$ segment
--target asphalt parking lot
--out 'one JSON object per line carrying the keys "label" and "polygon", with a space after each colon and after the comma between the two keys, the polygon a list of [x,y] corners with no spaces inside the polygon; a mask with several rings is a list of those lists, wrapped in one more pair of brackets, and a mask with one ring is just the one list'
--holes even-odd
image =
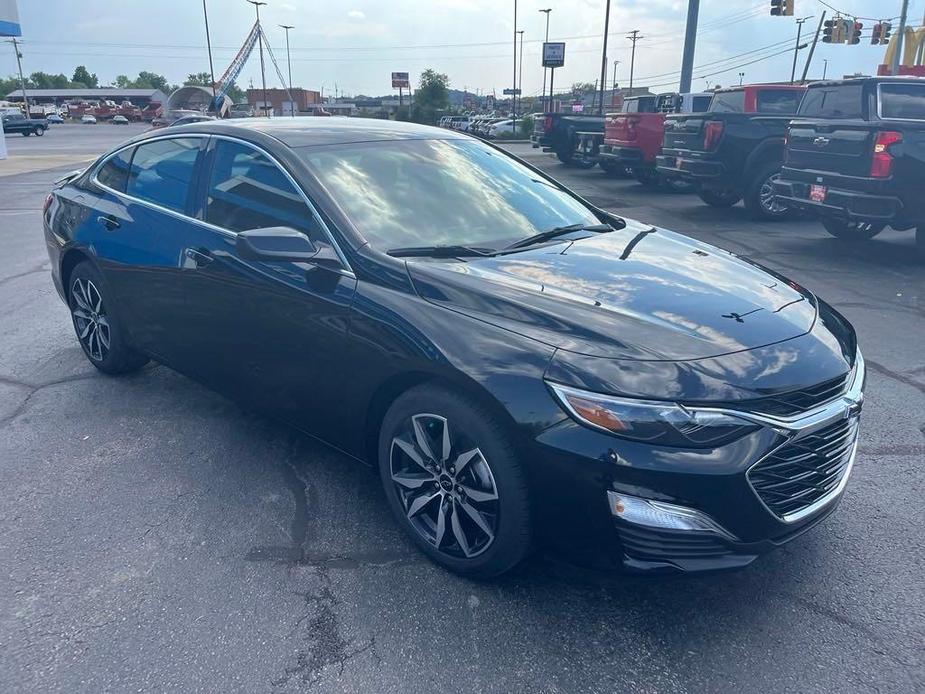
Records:
{"label": "asphalt parking lot", "polygon": [[201,388],[164,367],[150,366],[132,377],[115,379],[96,373],[75,341],[67,311],[52,287],[41,229],[41,203],[53,180],[141,127],[55,126],[42,138],[6,137],[11,159],[0,161],[0,440],[0,691],[362,691],[375,692],[922,691],[925,686],[925,516],[925,261],[915,256],[912,234],[888,231],[867,245],[848,248],[810,221],[758,224],[747,219],[744,209],[714,210],[694,196],[661,193],[593,171],[571,170],[524,144],[509,147],[607,209],[685,233],[753,258],[818,292],[854,321],[870,369],[858,460],[840,510],[817,528],[739,573],[657,580],[603,575],[538,555],[514,574],[486,584],[464,580],[442,571],[418,554],[394,526],[374,475],[331,449]]}

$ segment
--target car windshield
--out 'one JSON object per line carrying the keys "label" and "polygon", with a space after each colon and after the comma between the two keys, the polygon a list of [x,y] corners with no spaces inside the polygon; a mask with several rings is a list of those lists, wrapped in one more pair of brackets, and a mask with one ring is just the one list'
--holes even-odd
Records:
{"label": "car windshield", "polygon": [[381,250],[423,246],[460,245],[497,248],[557,227],[576,225],[598,225],[601,221],[585,205],[512,158],[480,142],[465,140],[404,140],[302,148],[297,151],[371,245]]}

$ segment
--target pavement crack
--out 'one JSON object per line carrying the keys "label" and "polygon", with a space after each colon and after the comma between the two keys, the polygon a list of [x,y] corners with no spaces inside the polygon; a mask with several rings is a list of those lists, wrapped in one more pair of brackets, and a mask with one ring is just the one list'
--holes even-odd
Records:
{"label": "pavement crack", "polygon": [[43,263],[43,264],[20,273],[0,278],[0,286],[8,282],[31,275],[50,271],[47,265]]}
{"label": "pavement crack", "polygon": [[890,369],[877,362],[865,358],[865,363],[872,371],[914,388],[920,392],[925,393],[925,384],[918,382],[904,374]]}

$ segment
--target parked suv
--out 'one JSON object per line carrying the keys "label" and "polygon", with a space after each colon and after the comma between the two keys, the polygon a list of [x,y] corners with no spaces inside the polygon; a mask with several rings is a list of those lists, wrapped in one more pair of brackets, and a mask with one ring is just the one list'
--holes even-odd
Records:
{"label": "parked suv", "polygon": [[723,89],[715,92],[707,113],[671,115],[666,118],[662,153],[656,160],[658,173],[669,178],[680,178],[700,185],[699,195],[706,204],[718,207],[730,207],[742,199],[752,215],[759,219],[769,220],[782,218],[788,214],[788,208],[774,197],[772,182],[779,174],[785,150],[784,136],[788,123],[795,115],[805,87],[791,84],[763,84]]}
{"label": "parked suv", "polygon": [[925,198],[922,194],[922,182],[925,178],[925,79],[888,77],[830,81],[811,85],[799,109],[798,117],[790,124],[785,164],[774,188],[777,197],[789,206],[807,210],[817,215],[828,232],[844,240],[863,240],[872,238],[888,226],[901,230],[917,228],[917,243],[925,253]]}

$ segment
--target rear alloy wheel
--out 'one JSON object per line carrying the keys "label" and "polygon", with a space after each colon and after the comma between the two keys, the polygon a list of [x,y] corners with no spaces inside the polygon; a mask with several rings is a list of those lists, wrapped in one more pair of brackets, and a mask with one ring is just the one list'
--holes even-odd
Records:
{"label": "rear alloy wheel", "polygon": [[738,203],[741,197],[737,192],[730,190],[718,190],[702,188],[697,192],[702,201],[713,207],[724,208],[730,207]]}
{"label": "rear alloy wheel", "polygon": [[780,175],[780,163],[771,163],[762,168],[753,179],[748,188],[744,197],[745,205],[753,218],[765,221],[774,221],[783,219],[791,215],[791,210],[787,205],[779,201],[774,192],[773,183]]}
{"label": "rear alloy wheel", "polygon": [[826,231],[833,236],[846,241],[864,241],[872,239],[884,229],[886,225],[854,220],[843,220],[830,217],[823,217],[821,221]]}
{"label": "rear alloy wheel", "polygon": [[95,268],[86,260],[74,267],[69,280],[68,302],[76,335],[83,351],[94,366],[105,373],[116,375],[136,371],[148,362],[148,358],[131,349],[126,343],[120,324],[105,296],[104,284]]}
{"label": "rear alloy wheel", "polygon": [[425,385],[409,390],[395,402],[385,417],[380,434],[379,457],[380,474],[390,506],[399,523],[419,548],[444,567],[465,575],[486,577],[500,574],[516,565],[528,552],[530,533],[526,486],[522,471],[500,427],[486,411],[466,398],[441,388]]}
{"label": "rear alloy wheel", "polygon": [[40,137],[44,135],[44,130],[46,130],[42,127],[37,127],[34,131],[35,135]]}

